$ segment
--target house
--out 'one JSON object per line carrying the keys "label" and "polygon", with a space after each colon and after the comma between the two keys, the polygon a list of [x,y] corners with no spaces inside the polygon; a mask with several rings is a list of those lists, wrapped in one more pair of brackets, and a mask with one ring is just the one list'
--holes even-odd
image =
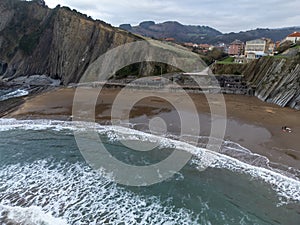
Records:
{"label": "house", "polygon": [[274,55],[274,52],[276,48],[276,45],[270,38],[270,42],[267,42],[267,45],[268,55]]}
{"label": "house", "polygon": [[214,47],[220,49],[222,52],[227,53],[228,53],[228,47],[225,43],[221,42],[220,42]]}
{"label": "house", "polygon": [[285,38],[285,41],[292,41],[294,43],[298,42],[299,40],[300,42],[300,32],[295,32],[289,35]]}
{"label": "house", "polygon": [[175,38],[165,38],[165,41],[168,42],[175,42]]}
{"label": "house", "polygon": [[276,41],[275,46],[276,49],[280,46],[281,42],[282,41]]}
{"label": "house", "polygon": [[182,44],[186,47],[188,47],[192,48],[194,45],[195,44],[190,42],[188,43],[187,43]]}
{"label": "house", "polygon": [[257,39],[255,40],[247,41],[246,43],[245,50],[245,54],[248,60],[249,59],[254,59],[259,58],[265,55],[266,44],[266,40],[262,39]]}
{"label": "house", "polygon": [[276,46],[274,42],[269,38],[262,38],[266,40],[266,54],[269,55],[274,55],[274,51]]}
{"label": "house", "polygon": [[199,44],[199,48],[202,50],[209,50],[211,46],[212,45],[206,44]]}
{"label": "house", "polygon": [[235,56],[234,57],[234,61],[235,63],[239,63],[242,64],[247,63],[247,61],[244,55],[237,55]]}
{"label": "house", "polygon": [[244,54],[244,50],[245,46],[244,42],[243,42],[239,40],[236,40],[234,41],[229,45],[228,52],[229,55],[238,56],[242,55]]}
{"label": "house", "polygon": [[252,59],[257,59],[263,56],[269,55],[273,55],[274,53],[275,44],[274,43],[271,39],[265,38],[260,38],[262,39],[258,39],[249,41],[246,42],[245,51],[246,58],[251,60]]}
{"label": "house", "polygon": [[208,44],[199,44],[199,47],[200,51],[205,53],[209,51],[210,51],[212,46]]}

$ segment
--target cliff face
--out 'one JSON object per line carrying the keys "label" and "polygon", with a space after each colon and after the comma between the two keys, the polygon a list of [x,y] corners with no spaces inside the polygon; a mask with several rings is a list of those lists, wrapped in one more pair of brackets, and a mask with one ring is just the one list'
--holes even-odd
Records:
{"label": "cliff face", "polygon": [[88,17],[64,7],[58,7],[52,9],[34,2],[30,2],[15,0],[0,0],[0,77],[11,79],[25,75],[44,74],[52,78],[61,80],[63,84],[78,82],[80,78],[90,64],[108,50],[120,45],[142,39],[136,36],[115,28],[101,21],[95,21]]}
{"label": "cliff face", "polygon": [[292,58],[282,58],[264,57],[257,61],[254,61],[248,65],[243,73],[245,77],[251,85],[256,88],[255,95],[261,100],[269,102],[274,103],[283,107],[287,106],[293,108],[300,110],[300,60],[299,56]]}
{"label": "cliff face", "polygon": [[211,65],[211,69],[213,73],[213,74],[219,74],[221,75],[226,74],[235,75],[239,75],[243,74],[244,71],[247,66],[248,65],[242,64],[221,64],[215,63]]}

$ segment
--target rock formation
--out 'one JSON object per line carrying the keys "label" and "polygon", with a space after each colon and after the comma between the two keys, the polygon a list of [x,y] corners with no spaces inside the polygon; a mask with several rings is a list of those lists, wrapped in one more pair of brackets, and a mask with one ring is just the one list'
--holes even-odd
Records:
{"label": "rock formation", "polygon": [[260,99],[264,101],[276,104],[283,107],[288,106],[300,110],[300,61],[299,57],[289,58],[284,58],[264,57],[257,61],[253,61],[248,65],[243,73],[246,79],[255,89],[255,95]]}
{"label": "rock formation", "polygon": [[66,7],[58,6],[52,10],[37,1],[30,2],[15,0],[0,0],[0,77],[10,80],[17,77],[35,75],[46,75],[54,79],[60,79],[63,84],[76,83],[80,78],[90,64],[101,55],[110,49],[120,45],[142,39],[141,38],[119,29],[113,27],[99,20],[93,20],[85,15],[79,13]]}
{"label": "rock formation", "polygon": [[[101,21],[93,19],[66,7],[58,7],[50,9],[40,0],[31,1],[11,0],[0,0],[0,79],[9,80],[15,79],[26,83],[23,77],[31,77],[31,80],[39,78],[40,83],[55,83],[60,82],[65,85],[78,82],[89,66],[107,51],[123,44],[145,39],[143,37],[134,35],[128,32],[111,26]],[[227,66],[222,65],[213,69],[222,71],[226,73],[243,74],[249,85],[255,87],[255,95],[262,100],[284,106],[300,109],[300,62],[299,49],[287,52],[285,57],[280,58],[272,57],[266,57],[252,62],[247,65]],[[152,73],[172,71],[171,67],[164,65],[141,62],[138,73]],[[172,52],[177,52],[177,58],[186,57],[186,52],[177,47],[163,46],[158,42],[154,44],[157,48],[161,48],[164,54],[168,48],[172,48]],[[153,25],[152,21],[142,24],[143,27]],[[47,75],[41,77],[32,75]],[[132,68],[126,68],[129,72]],[[48,81],[48,77],[53,78]]]}

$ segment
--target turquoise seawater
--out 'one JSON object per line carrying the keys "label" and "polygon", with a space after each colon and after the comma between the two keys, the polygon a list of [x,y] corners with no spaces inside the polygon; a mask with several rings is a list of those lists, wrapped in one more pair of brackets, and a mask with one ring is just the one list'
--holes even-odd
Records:
{"label": "turquoise seawater", "polygon": [[[45,120],[27,121],[20,121],[12,119],[0,119],[0,224],[148,224],[209,224],[213,225],[252,224],[266,225],[273,224],[300,225],[300,181],[295,178],[288,177],[270,169],[250,165],[239,160],[220,154],[211,154],[204,149],[182,144],[186,147],[182,151],[192,150],[193,156],[189,162],[178,172],[174,176],[154,185],[142,187],[134,187],[122,185],[115,182],[112,174],[107,174],[103,171],[96,171],[91,168],[79,150],[74,137],[74,131],[78,131],[78,126],[74,123]],[[134,151],[122,145],[122,140],[134,137],[141,137],[135,140],[140,146],[147,145],[149,141],[149,134],[119,127],[97,125],[97,131],[106,148],[115,158],[128,164],[142,165],[154,163],[164,159],[176,149],[179,142],[168,138],[154,137],[164,143],[151,151],[144,152]],[[204,161],[209,168],[202,170]]]}

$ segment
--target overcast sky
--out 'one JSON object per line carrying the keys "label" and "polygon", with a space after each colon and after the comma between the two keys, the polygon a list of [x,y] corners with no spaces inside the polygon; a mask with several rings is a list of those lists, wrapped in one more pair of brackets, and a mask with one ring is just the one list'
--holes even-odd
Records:
{"label": "overcast sky", "polygon": [[235,32],[245,30],[260,28],[275,28],[295,26],[300,26],[300,0],[205,0],[121,0],[116,1],[112,0],[45,0],[47,5],[52,8],[59,4],[63,6],[68,6],[81,12],[93,17],[95,19],[99,19],[116,26],[125,23],[136,25],[145,20],[151,20],[156,22],[173,21],[177,21],[183,24],[194,25],[205,25],[210,26],[222,32]]}

